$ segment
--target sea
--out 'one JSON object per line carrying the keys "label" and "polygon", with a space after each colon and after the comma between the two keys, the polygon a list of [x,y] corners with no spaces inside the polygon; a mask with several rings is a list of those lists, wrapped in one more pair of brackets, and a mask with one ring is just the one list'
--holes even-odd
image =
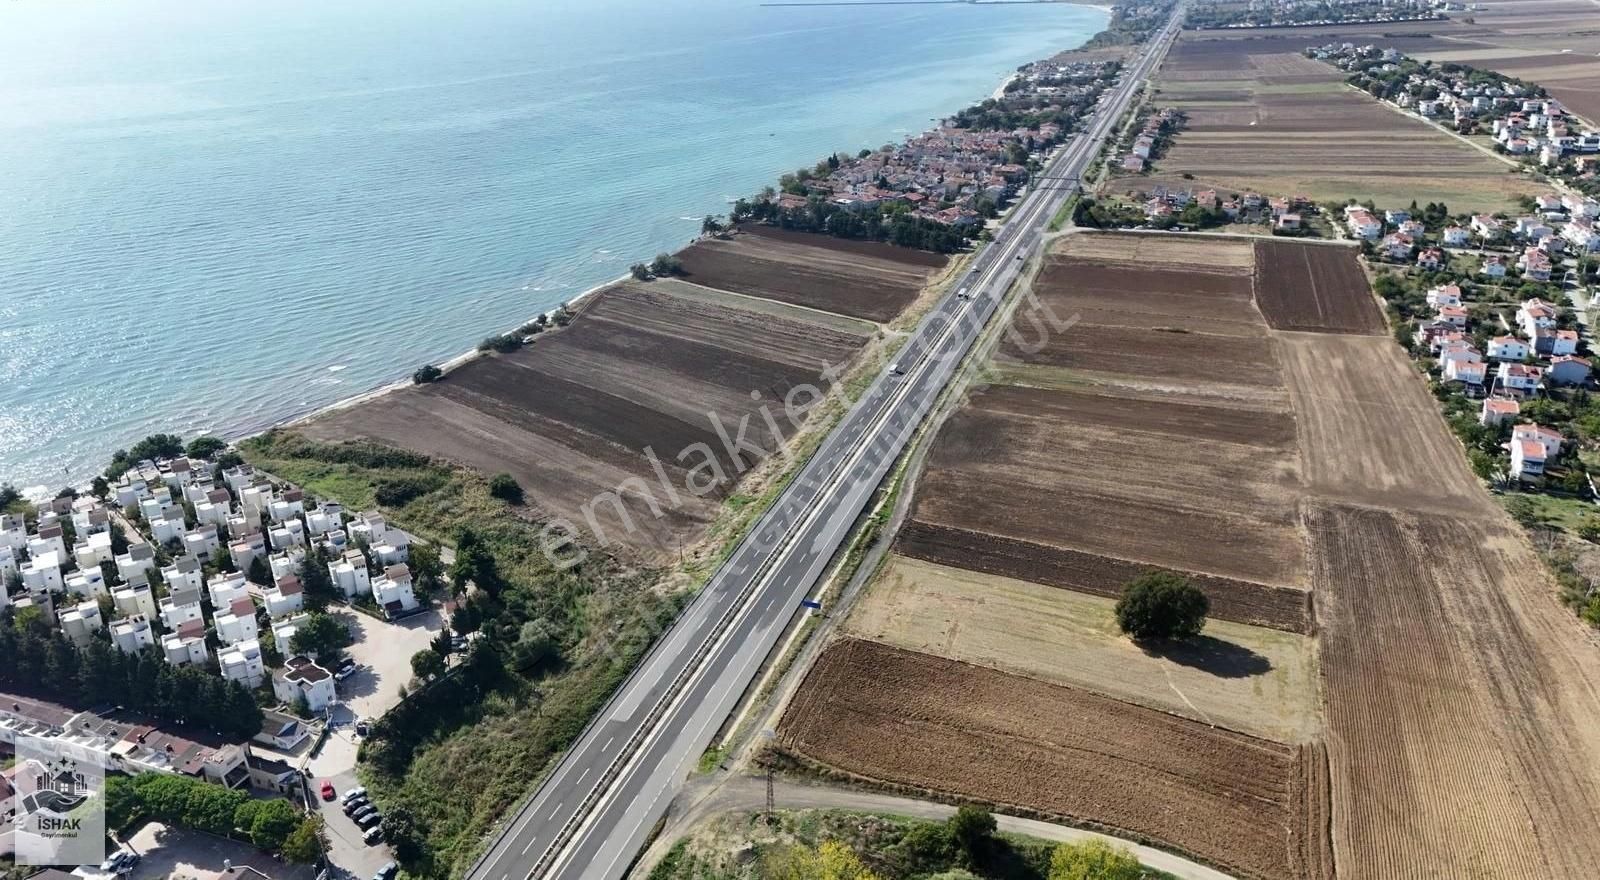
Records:
{"label": "sea", "polygon": [[754,0],[216,0],[8,0],[0,5],[0,479],[36,494],[88,479],[116,451],[153,432],[239,437],[397,380],[624,273],[628,265],[689,242],[705,216],[830,153],[894,142],[991,93],[1015,66],[1082,43],[1106,24],[1107,10],[1087,5],[978,3],[764,6]]}

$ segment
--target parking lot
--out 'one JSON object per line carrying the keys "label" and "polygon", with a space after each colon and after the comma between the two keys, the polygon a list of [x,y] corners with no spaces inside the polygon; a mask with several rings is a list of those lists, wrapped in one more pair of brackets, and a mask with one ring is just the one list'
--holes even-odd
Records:
{"label": "parking lot", "polygon": [[399,689],[412,679],[410,660],[415,653],[428,647],[443,625],[438,611],[430,611],[390,623],[354,612],[343,615],[351,627],[352,643],[347,652],[362,668],[338,687],[341,701],[356,717],[371,718],[381,715],[399,702]]}
{"label": "parking lot", "polygon": [[378,717],[400,702],[400,688],[412,679],[410,658],[417,652],[428,648],[443,624],[436,610],[394,622],[381,621],[357,612],[340,613],[351,629],[352,644],[345,652],[358,663],[358,671],[337,685],[340,704],[332,710],[328,736],[318,751],[305,765],[311,798],[324,819],[330,846],[330,861],[359,880],[366,880],[393,857],[386,845],[368,846],[363,839],[363,832],[343,811],[338,799],[328,803],[319,798],[322,781],[332,780],[338,796],[359,784],[355,770],[360,738],[356,732],[356,721]]}

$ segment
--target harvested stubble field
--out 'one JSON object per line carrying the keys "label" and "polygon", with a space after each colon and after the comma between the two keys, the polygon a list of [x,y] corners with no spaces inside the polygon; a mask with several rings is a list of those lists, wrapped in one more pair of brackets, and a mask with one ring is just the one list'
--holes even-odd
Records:
{"label": "harvested stubble field", "polygon": [[854,639],[831,645],[809,673],[779,725],[779,747],[792,754],[860,778],[1101,826],[1135,838],[1160,840],[1249,878],[1329,877],[1319,826],[1326,821],[1326,762],[1318,749],[1279,744],[1065,686],[1053,685],[955,661]]}
{"label": "harvested stubble field", "polygon": [[1121,635],[1116,624],[1113,599],[892,555],[869,590],[852,611],[846,626],[848,633],[910,650],[930,653],[1048,682],[1074,686],[1288,744],[1311,740],[1320,729],[1314,642],[1309,636],[1215,619],[1208,621],[1203,638],[1158,650],[1143,650]]}
{"label": "harvested stubble field", "polygon": [[702,240],[679,253],[687,280],[701,285],[879,322],[893,319],[914,300],[921,289],[949,261],[945,256],[874,242],[845,240],[752,225],[731,238]]}
{"label": "harvested stubble field", "polygon": [[[1188,32],[1176,43],[1158,75],[1159,101],[1186,111],[1189,121],[1158,166],[1158,180],[1173,186],[1211,186],[1223,191],[1305,195],[1318,200],[1356,198],[1380,202],[1443,201],[1456,210],[1512,210],[1516,194],[1532,191],[1528,180],[1510,173],[1510,166],[1418,120],[1403,115],[1343,84],[1339,70],[1299,54],[1304,48],[1336,38],[1337,31],[1291,29],[1256,33],[1247,40],[1234,33]],[[1156,181],[1132,177],[1117,186],[1146,187]],[[1360,41],[1376,39],[1372,34],[1353,29]]]}
{"label": "harvested stubble field", "polygon": [[1354,247],[1314,246],[1278,241],[1261,241],[1256,244],[1256,267],[1255,289],[1257,302],[1269,325],[1275,329],[1348,334],[1386,335],[1385,321],[1358,260],[1359,251]]}
{"label": "harvested stubble field", "polygon": [[1319,497],[1400,509],[1446,509],[1483,515],[1493,513],[1493,506],[1476,479],[1464,465],[1460,444],[1437,414],[1436,404],[1403,351],[1388,338],[1323,334],[1282,333],[1276,339],[1293,403],[1308,488]]}
{"label": "harvested stubble field", "polygon": [[[682,292],[686,285],[618,283],[587,300],[570,328],[537,337],[536,343],[513,354],[482,357],[454,370],[442,382],[403,389],[311,420],[300,429],[315,440],[371,439],[463,464],[486,473],[508,472],[518,480],[540,519],[561,518],[594,532],[607,544],[633,549],[649,560],[659,559],[692,542],[715,514],[717,503],[732,490],[742,469],[756,464],[748,454],[736,463],[717,432],[717,419],[731,437],[749,416],[748,438],[770,450],[777,446],[758,409],[769,405],[782,434],[793,434],[782,404],[790,388],[807,383],[824,388],[823,364],[848,365],[868,338],[868,324],[851,333],[839,318],[769,302],[750,308]],[[645,452],[653,449],[679,497],[673,504]],[[688,490],[715,477],[718,469],[729,478],[715,491],[698,496]],[[621,496],[622,514],[614,503],[593,500],[633,479]]]}

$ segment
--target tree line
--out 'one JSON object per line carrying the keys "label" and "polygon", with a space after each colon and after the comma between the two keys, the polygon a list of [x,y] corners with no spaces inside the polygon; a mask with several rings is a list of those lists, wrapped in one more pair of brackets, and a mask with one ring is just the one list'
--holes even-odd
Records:
{"label": "tree line", "polygon": [[868,210],[852,210],[830,202],[819,196],[811,196],[804,208],[783,209],[773,200],[736,201],[729,216],[735,222],[750,220],[793,230],[825,234],[840,238],[884,241],[900,246],[942,253],[952,253],[965,247],[969,239],[968,229],[975,233],[982,227],[978,223],[966,228],[948,225],[914,214],[908,205],[900,203],[885,203]]}
{"label": "tree line", "polygon": [[251,692],[238,682],[228,681],[198,666],[169,664],[155,645],[133,654],[125,654],[103,640],[95,639],[80,649],[60,633],[51,629],[37,613],[15,616],[9,608],[0,612],[0,664],[0,683],[76,707],[115,705],[180,724],[194,725],[234,739],[247,739],[261,730],[262,714]]}
{"label": "tree line", "polygon": [[145,819],[247,841],[257,847],[296,863],[309,864],[318,860],[325,848],[319,816],[305,814],[284,798],[257,800],[245,792],[175,774],[150,772],[131,777],[118,775],[107,777],[105,795],[107,827],[122,831]]}

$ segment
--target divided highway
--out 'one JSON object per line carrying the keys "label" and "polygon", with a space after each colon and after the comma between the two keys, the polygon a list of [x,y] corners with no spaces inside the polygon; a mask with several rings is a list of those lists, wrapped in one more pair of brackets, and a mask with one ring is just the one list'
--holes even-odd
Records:
{"label": "divided highway", "polygon": [[882,373],[801,470],[799,474],[597,716],[528,803],[510,819],[468,876],[473,880],[614,880],[621,877],[711,739],[753,680],[892,465],[944,389],[1040,241],[1047,223],[1075,191],[1077,180],[1176,36],[1182,8],[1125,73],[1086,128],[1058,153],[980,255],[904,345],[894,366]]}

